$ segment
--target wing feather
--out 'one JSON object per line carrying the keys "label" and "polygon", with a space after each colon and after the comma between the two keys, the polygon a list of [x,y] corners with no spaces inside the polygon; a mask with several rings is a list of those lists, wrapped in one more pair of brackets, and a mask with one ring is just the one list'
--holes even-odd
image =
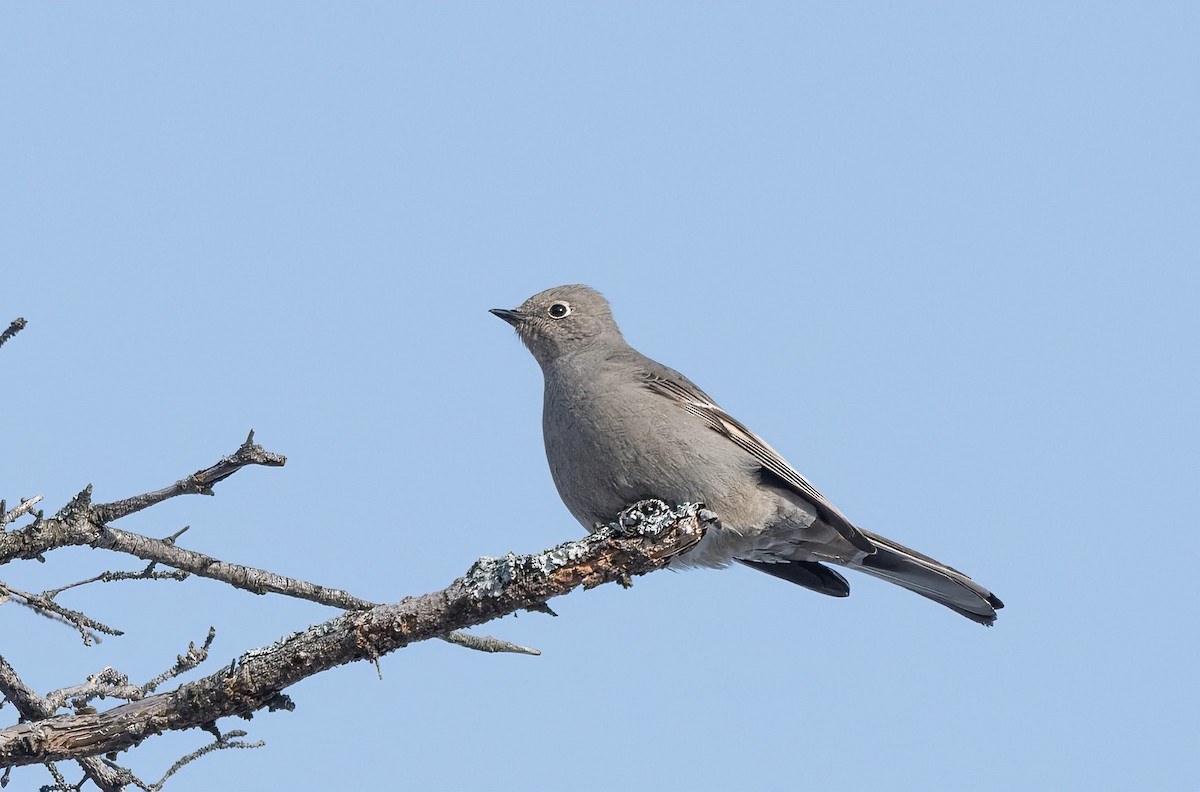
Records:
{"label": "wing feather", "polygon": [[802,475],[787,463],[782,456],[758,436],[724,410],[702,391],[678,372],[663,367],[661,372],[647,372],[645,376],[647,386],[652,390],[672,400],[746,451],[767,470],[787,486],[813,504],[821,520],[832,527],[857,548],[868,553],[874,553],[876,549],[869,539],[857,528]]}

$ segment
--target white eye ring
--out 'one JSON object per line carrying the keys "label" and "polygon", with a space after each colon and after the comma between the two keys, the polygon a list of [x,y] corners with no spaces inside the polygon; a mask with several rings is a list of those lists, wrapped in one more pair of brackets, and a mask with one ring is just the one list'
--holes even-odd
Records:
{"label": "white eye ring", "polygon": [[564,301],[556,301],[548,306],[547,313],[552,319],[560,319],[565,317],[571,313],[571,308],[570,304]]}

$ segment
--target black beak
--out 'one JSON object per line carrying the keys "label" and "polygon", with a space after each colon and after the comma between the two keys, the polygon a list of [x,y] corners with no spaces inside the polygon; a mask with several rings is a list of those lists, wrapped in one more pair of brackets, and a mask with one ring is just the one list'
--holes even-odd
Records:
{"label": "black beak", "polygon": [[490,309],[490,313],[502,319],[514,327],[518,326],[523,321],[524,316],[519,310],[511,309]]}

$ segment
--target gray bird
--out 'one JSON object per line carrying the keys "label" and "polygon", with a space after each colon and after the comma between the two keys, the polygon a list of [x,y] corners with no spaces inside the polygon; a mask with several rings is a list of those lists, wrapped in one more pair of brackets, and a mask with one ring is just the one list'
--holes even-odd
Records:
{"label": "gray bird", "polygon": [[490,311],[513,326],[544,372],[543,434],[548,461],[559,494],[572,515],[587,529],[611,520],[632,503],[653,497],[674,504],[701,501],[720,518],[695,548],[673,560],[672,566],[721,568],[734,561],[830,596],[848,597],[850,587],[844,577],[822,561],[858,570],[914,591],[982,624],[992,625],[1003,602],[962,573],[897,543],[855,526],[770,446],[725,411],[685,376],[640,354],[626,342],[603,295],[585,285],[569,285],[549,289],[529,298],[519,308]]}

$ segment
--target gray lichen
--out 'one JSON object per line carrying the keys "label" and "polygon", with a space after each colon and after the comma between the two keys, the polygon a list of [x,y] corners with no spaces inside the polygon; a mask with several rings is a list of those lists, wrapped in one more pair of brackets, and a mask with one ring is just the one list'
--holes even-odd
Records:
{"label": "gray lichen", "polygon": [[482,557],[475,562],[464,577],[464,584],[470,594],[477,599],[499,596],[516,575],[518,562],[522,559],[510,551],[504,556],[499,558],[487,556]]}
{"label": "gray lichen", "polygon": [[580,560],[587,555],[591,543],[598,540],[603,541],[607,536],[592,535],[583,540],[568,543],[529,557],[529,567],[545,575],[549,575],[558,569]]}
{"label": "gray lichen", "polygon": [[618,534],[627,536],[636,535],[658,538],[662,536],[680,520],[698,516],[707,511],[702,503],[686,503],[678,506],[673,509],[661,499],[642,500],[624,510],[610,527]]}
{"label": "gray lichen", "polygon": [[662,501],[656,499],[637,502],[624,510],[612,524],[600,526],[589,536],[565,543],[535,555],[519,556],[511,552],[501,557],[485,556],[476,561],[463,578],[463,585],[472,597],[481,599],[500,596],[511,582],[522,574],[529,573],[545,577],[554,574],[558,570],[582,560],[594,551],[596,543],[607,541],[614,536],[644,536],[658,540],[682,519],[696,518],[705,523],[713,521],[716,516],[699,503],[688,503],[672,508]]}

